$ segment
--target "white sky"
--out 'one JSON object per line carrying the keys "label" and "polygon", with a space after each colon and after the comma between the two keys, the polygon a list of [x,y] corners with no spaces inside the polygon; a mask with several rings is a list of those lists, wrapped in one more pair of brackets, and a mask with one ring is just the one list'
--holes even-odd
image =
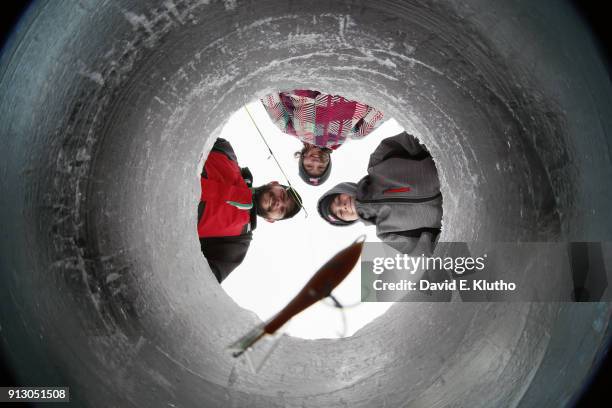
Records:
{"label": "white sky", "polygon": [[[366,174],[369,157],[381,140],[399,133],[403,130],[394,119],[387,120],[368,136],[361,140],[347,142],[332,154],[333,167],[329,179],[320,187],[309,186],[300,179],[293,153],[301,149],[302,144],[297,138],[282,133],[270,120],[261,103],[257,101],[249,104],[249,109],[292,184],[299,191],[309,215],[305,218],[303,210],[293,218],[271,224],[260,218],[245,260],[221,285],[241,307],[254,311],[264,322],[285,306],[324,263],[341,249],[347,246],[363,233],[367,234],[367,242],[379,242],[374,226],[366,227],[360,221],[348,227],[333,227],[319,217],[316,207],[317,201],[320,196],[338,183],[348,181],[357,182]],[[382,314],[390,307],[392,303],[358,303],[360,299],[360,263],[332,293],[344,305],[355,305],[344,310],[348,328],[344,334],[341,311],[331,306],[329,299],[314,305],[291,320],[281,331],[292,336],[311,339],[350,336],[366,324]],[[220,135],[232,144],[241,167],[249,167],[254,176],[254,187],[275,180],[285,185],[284,178],[243,108],[230,118]]]}

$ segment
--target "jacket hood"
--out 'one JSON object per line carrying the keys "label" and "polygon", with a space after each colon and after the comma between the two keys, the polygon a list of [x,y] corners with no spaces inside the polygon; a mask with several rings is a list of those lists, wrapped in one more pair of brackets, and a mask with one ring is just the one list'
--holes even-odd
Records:
{"label": "jacket hood", "polygon": [[356,221],[351,221],[349,222],[341,220],[333,216],[330,211],[330,206],[332,201],[336,195],[343,193],[349,194],[356,198],[357,190],[357,183],[345,182],[337,185],[325,193],[318,201],[317,208],[320,216],[329,223],[336,226],[348,226]]}

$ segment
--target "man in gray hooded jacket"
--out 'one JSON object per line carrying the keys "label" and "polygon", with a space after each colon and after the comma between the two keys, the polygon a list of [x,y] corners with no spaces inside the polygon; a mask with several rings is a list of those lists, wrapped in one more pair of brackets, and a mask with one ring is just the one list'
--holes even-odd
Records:
{"label": "man in gray hooded jacket", "polygon": [[318,205],[319,215],[333,225],[342,226],[351,224],[359,220],[367,224],[375,224],[379,238],[402,253],[414,255],[430,255],[441,229],[442,209],[442,200],[439,181],[435,165],[428,151],[412,136],[404,132],[383,140],[371,156],[368,166],[368,175],[362,178],[357,184],[348,182],[339,184],[327,192],[319,200]]}

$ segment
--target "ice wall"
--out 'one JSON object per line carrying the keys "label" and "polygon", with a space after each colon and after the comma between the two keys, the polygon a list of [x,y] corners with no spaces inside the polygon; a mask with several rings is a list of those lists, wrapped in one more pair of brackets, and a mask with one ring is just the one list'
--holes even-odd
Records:
{"label": "ice wall", "polygon": [[254,375],[222,350],[257,321],[252,314],[236,306],[217,284],[207,268],[195,238],[198,162],[227,118],[245,102],[276,89],[303,87],[337,93],[378,106],[428,145],[437,163],[444,190],[444,240],[610,241],[612,92],[609,77],[588,31],[569,6],[559,1],[342,1],[230,0],[82,1],[77,2],[41,1],[31,6],[2,55],[0,70],[0,188],[1,346],[24,383],[70,385],[75,406],[227,407],[557,407],[571,403],[582,387],[604,342],[610,317],[610,304],[516,303],[401,303],[351,338],[333,341],[284,338],[260,374]]}

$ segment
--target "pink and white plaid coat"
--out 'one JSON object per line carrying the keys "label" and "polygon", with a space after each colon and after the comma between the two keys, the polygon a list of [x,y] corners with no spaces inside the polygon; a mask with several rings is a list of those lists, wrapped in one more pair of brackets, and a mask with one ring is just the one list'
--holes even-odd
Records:
{"label": "pink and white plaid coat", "polygon": [[288,92],[284,92],[267,95],[261,101],[272,120],[283,133],[295,136],[303,142],[332,149],[336,149],[348,139],[359,139],[365,137],[381,122],[383,115],[381,111],[364,104],[346,99],[340,96],[327,94],[310,90],[294,90]]}

